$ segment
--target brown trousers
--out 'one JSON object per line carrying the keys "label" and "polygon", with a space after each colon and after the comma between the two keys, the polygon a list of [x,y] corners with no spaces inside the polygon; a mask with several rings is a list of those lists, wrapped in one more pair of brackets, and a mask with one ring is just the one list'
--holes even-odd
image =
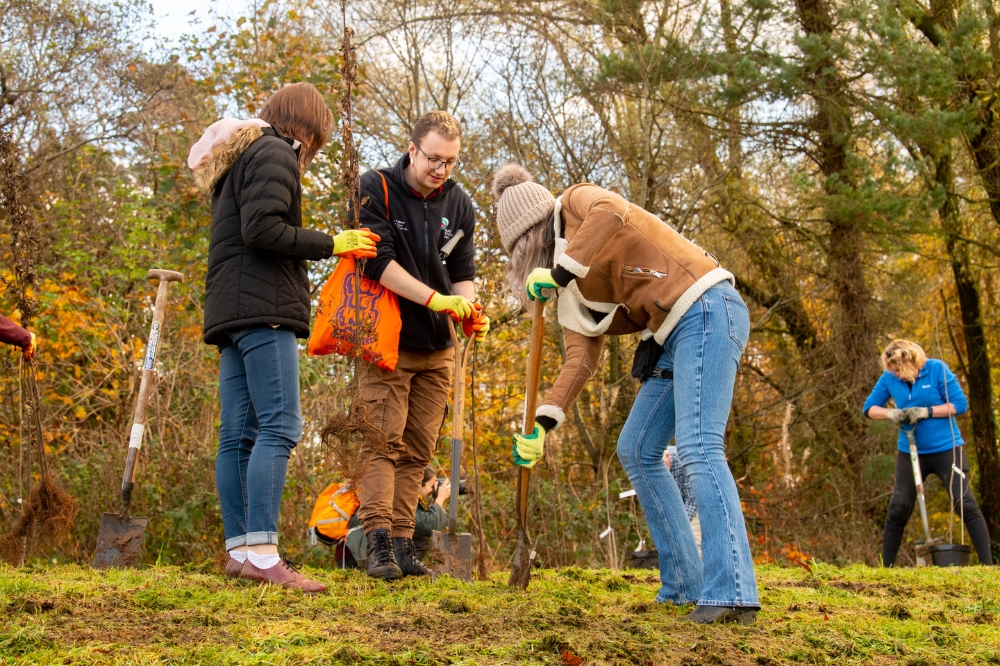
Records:
{"label": "brown trousers", "polygon": [[360,506],[357,514],[366,534],[376,529],[389,529],[392,537],[412,538],[415,522],[415,513],[424,469],[432,458],[443,422],[453,374],[454,348],[424,353],[400,351],[395,372],[385,371],[370,363],[360,363],[360,398],[368,408],[368,421],[382,428],[388,441],[387,451],[374,457],[358,488]]}

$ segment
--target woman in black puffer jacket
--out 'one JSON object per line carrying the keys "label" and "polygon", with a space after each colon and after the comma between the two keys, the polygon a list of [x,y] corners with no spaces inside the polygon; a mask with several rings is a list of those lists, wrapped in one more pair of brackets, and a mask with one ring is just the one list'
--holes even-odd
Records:
{"label": "woman in black puffer jacket", "polygon": [[216,476],[229,558],[225,573],[311,592],[323,592],[326,587],[301,575],[278,557],[278,514],[289,455],[302,435],[296,338],[309,336],[310,296],[307,262],[336,256],[374,257],[377,237],[364,230],[342,232],[335,236],[302,227],[300,174],[330,137],[334,119],[321,94],[311,84],[299,83],[283,87],[266,102],[257,120],[223,119],[211,126],[192,150],[188,160],[202,188],[212,194],[212,216],[204,320],[204,342],[220,347],[220,381],[221,421]]}

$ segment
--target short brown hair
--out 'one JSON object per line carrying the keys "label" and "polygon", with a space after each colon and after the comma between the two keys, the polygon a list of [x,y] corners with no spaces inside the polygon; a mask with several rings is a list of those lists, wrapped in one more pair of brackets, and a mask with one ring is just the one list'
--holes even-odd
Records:
{"label": "short brown hair", "polygon": [[895,339],[886,347],[881,356],[882,367],[886,370],[895,369],[905,381],[914,382],[927,361],[926,353],[919,344],[905,339]]}
{"label": "short brown hair", "polygon": [[322,95],[312,84],[301,82],[287,85],[275,92],[264,104],[258,117],[270,124],[282,134],[302,143],[299,162],[302,168],[307,167],[319,150],[328,142],[333,130],[333,116]]}
{"label": "short brown hair", "polygon": [[417,145],[433,130],[447,140],[461,139],[461,127],[459,121],[451,114],[441,109],[423,114],[415,123],[411,137],[411,142]]}
{"label": "short brown hair", "polygon": [[426,484],[437,476],[437,472],[435,468],[430,465],[426,465],[423,475],[423,480],[421,486]]}

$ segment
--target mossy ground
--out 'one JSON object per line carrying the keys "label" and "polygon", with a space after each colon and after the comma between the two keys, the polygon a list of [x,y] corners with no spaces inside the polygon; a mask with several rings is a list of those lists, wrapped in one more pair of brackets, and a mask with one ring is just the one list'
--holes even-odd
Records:
{"label": "mossy ground", "polygon": [[1000,570],[991,568],[883,570],[857,566],[840,569],[816,564],[811,570],[758,567],[763,609],[755,626],[696,626],[681,619],[689,609],[651,603],[659,585],[654,571],[636,570],[621,572],[575,569],[539,571],[526,592],[508,590],[505,572],[471,585],[443,577],[436,581],[408,579],[390,584],[374,581],[355,571],[307,571],[330,586],[328,594],[312,597],[274,587],[260,587],[223,578],[211,568],[154,567],[142,570],[97,572],[78,566],[0,568],[0,664],[216,664],[787,664],[1000,664]]}

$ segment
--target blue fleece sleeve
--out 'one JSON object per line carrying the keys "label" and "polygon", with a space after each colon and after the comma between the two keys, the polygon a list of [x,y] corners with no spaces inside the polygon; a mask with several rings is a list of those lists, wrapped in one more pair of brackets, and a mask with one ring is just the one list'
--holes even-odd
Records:
{"label": "blue fleece sleeve", "polygon": [[968,409],[968,401],[958,381],[956,376],[944,362],[940,361],[943,370],[938,379],[938,384],[941,395],[946,401],[950,401],[954,406],[957,416],[966,413]]}
{"label": "blue fleece sleeve", "polygon": [[863,407],[863,413],[867,418],[869,409],[874,406],[885,407],[891,397],[886,378],[887,373],[884,372],[878,381],[870,394],[866,400]]}

